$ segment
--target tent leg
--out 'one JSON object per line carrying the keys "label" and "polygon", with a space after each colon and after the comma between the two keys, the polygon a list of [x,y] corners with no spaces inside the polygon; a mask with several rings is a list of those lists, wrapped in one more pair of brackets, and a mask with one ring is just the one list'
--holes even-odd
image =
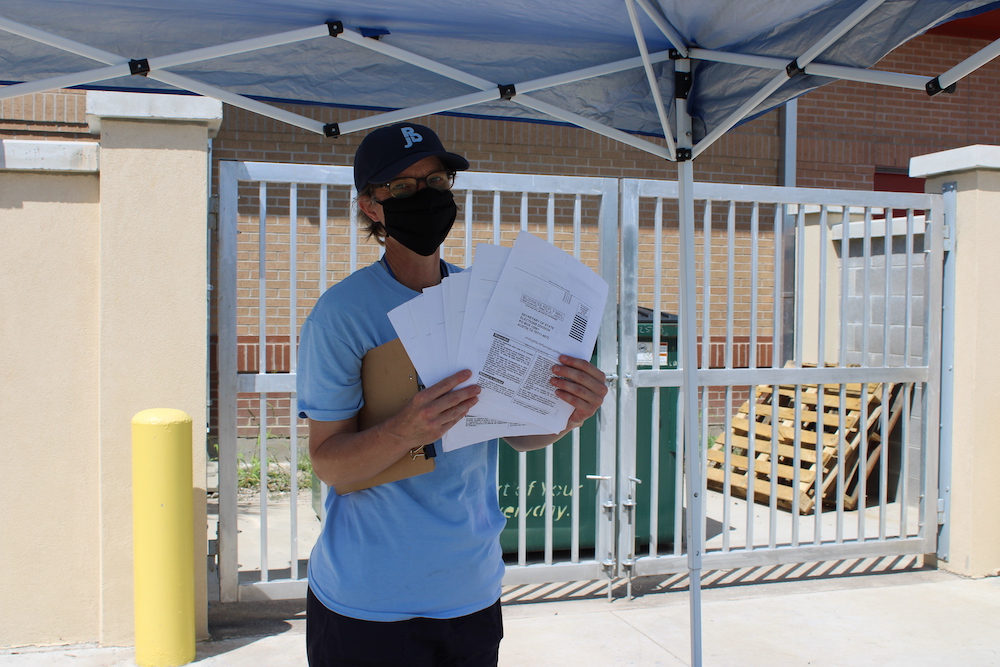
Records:
{"label": "tent leg", "polygon": [[[699,399],[696,328],[697,310],[696,297],[694,232],[695,226],[693,161],[679,159],[677,165],[678,171],[680,230],[681,298],[680,310],[681,364],[683,373],[684,437],[687,518],[686,529],[690,603],[691,667],[702,667],[701,586],[702,555],[704,546],[702,452],[698,423]],[[691,122],[686,110],[686,100],[678,98],[676,109],[678,136],[678,148],[688,148],[692,145]],[[680,71],[689,71],[690,60],[676,60],[675,67]]]}

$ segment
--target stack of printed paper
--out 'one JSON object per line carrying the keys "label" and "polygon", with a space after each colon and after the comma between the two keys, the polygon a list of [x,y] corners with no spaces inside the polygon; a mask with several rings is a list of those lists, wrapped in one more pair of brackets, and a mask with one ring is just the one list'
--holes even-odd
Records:
{"label": "stack of printed paper", "polygon": [[549,379],[560,354],[586,359],[591,357],[608,295],[608,284],[578,259],[523,230],[512,248],[483,244],[477,246],[472,269],[452,275],[388,314],[424,385],[429,386],[465,368],[474,371],[469,383],[482,386],[478,405],[443,437],[445,452],[496,437],[562,432],[574,408],[557,397]]}

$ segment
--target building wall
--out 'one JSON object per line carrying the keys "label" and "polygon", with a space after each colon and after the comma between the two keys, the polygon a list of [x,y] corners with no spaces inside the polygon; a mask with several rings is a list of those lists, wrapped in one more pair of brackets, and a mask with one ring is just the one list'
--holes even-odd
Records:
{"label": "building wall", "polygon": [[4,528],[0,537],[0,558],[6,574],[0,578],[0,599],[5,601],[0,617],[0,646],[15,643],[68,643],[92,641],[99,635],[100,570],[99,437],[98,402],[99,274],[99,179],[97,173],[45,174],[0,171],[0,347],[5,353],[0,369],[0,421],[4,426],[3,453],[9,474],[0,489]]}
{"label": "building wall", "polygon": [[86,643],[128,645],[134,641],[131,437],[131,417],[143,410],[168,406],[193,416],[192,524],[196,603],[192,618],[198,636],[207,637],[207,576],[205,424],[207,397],[207,266],[208,118],[204,114],[205,100],[167,96],[143,97],[139,110],[128,106],[136,97],[91,93],[91,102],[103,95],[103,103],[86,107],[101,141],[73,142],[0,140],[0,337],[6,360],[0,366],[0,421],[5,427],[4,451],[12,472],[0,491],[5,527],[0,539],[0,561],[8,574],[0,579],[0,645]]}

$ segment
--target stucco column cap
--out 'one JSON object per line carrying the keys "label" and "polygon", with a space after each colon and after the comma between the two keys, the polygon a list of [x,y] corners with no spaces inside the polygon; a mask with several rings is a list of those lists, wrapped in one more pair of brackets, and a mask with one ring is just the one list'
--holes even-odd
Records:
{"label": "stucco column cap", "polygon": [[945,174],[983,169],[1000,170],[1000,146],[988,145],[974,145],[910,158],[909,167],[909,176],[915,178],[929,178]]}
{"label": "stucco column cap", "polygon": [[201,122],[207,125],[210,138],[217,133],[222,121],[222,102],[202,96],[144,93],[132,93],[109,91],[88,91],[86,98],[86,117],[91,133],[100,135],[101,127],[101,120],[106,118],[163,121],[164,122]]}

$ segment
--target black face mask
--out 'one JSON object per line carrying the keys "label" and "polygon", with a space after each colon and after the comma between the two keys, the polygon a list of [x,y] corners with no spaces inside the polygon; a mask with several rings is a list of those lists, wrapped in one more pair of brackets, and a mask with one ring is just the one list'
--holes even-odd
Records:
{"label": "black face mask", "polygon": [[422,256],[431,256],[443,242],[450,231],[457,216],[457,208],[451,191],[441,191],[425,187],[411,197],[403,199],[389,199],[382,202],[387,235],[395,239],[405,247]]}

